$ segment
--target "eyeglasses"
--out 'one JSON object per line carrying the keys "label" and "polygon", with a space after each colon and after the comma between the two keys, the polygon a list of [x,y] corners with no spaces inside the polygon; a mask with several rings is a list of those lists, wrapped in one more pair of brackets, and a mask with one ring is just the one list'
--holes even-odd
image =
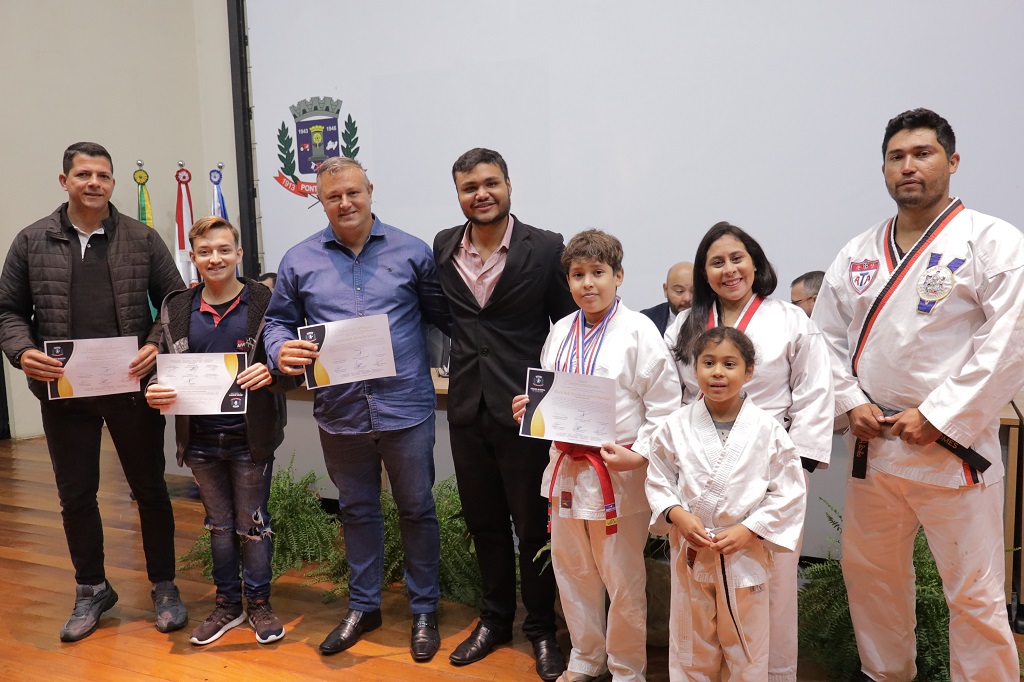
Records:
{"label": "eyeglasses", "polygon": [[818,294],[814,294],[809,296],[802,299],[796,300],[791,300],[791,304],[799,306],[802,303],[809,300],[816,298]]}

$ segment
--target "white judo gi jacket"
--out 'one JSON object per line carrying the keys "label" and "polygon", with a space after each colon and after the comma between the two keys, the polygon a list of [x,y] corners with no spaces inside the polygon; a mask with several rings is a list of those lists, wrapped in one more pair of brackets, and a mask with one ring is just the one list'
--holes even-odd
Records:
{"label": "white judo gi jacket", "polygon": [[999,481],[1004,473],[998,436],[998,412],[1024,385],[1024,238],[1019,230],[1004,221],[965,208],[956,198],[901,261],[894,248],[894,218],[880,223],[846,244],[827,272],[812,316],[832,349],[837,415],[869,402],[897,410],[916,408],[943,434],[975,450],[992,464],[981,474],[937,444],[909,446],[887,434],[869,441],[868,466],[897,477],[952,488],[983,482],[987,484]]}
{"label": "white judo gi jacket", "polygon": [[[703,400],[688,405],[674,413],[654,434],[651,443],[646,490],[653,516],[652,532],[663,534],[674,528],[665,518],[665,513],[676,504],[696,516],[714,533],[738,524],[746,526],[764,541],[751,548],[726,557],[736,581],[734,587],[748,587],[765,583],[768,577],[769,556],[765,549],[791,552],[796,548],[801,532],[806,505],[805,482],[797,449],[787,433],[775,419],[746,398],[724,446]],[[720,573],[718,554],[709,550],[699,551],[693,570],[700,582],[716,582]]]}

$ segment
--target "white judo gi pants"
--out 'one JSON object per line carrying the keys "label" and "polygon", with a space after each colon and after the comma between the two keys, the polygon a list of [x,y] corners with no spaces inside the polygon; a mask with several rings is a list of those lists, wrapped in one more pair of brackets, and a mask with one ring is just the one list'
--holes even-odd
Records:
{"label": "white judo gi pants", "polygon": [[[614,681],[644,681],[646,671],[646,570],[643,552],[648,535],[650,513],[640,513],[618,518],[618,531],[612,535],[606,535],[605,522],[559,517],[556,512],[551,516],[552,563],[572,646],[568,666],[569,671],[595,676],[610,670]],[[606,617],[606,592],[610,600]]]}
{"label": "white judo gi pants", "polygon": [[909,681],[916,676],[916,592],[912,558],[914,538],[922,525],[936,562],[950,614],[950,674],[952,682],[1004,682],[1019,679],[1017,651],[1008,622],[1004,592],[1003,481],[952,489],[904,479],[869,469],[866,479],[848,479],[842,537],[842,565],[863,672],[876,682]]}
{"label": "white judo gi pants", "polygon": [[[769,682],[797,682],[798,653],[798,569],[803,537],[803,528],[796,547],[793,552],[773,552],[773,566],[769,580],[769,611],[770,633],[768,672],[766,678]],[[803,471],[805,482],[809,494],[809,472]]]}
{"label": "white judo gi pants", "polygon": [[[721,582],[707,583],[695,580],[692,572],[679,556],[678,533],[673,530],[671,614],[669,624],[669,678],[671,682],[764,682],[768,677],[769,653],[769,587],[765,585],[734,589],[735,604],[727,602],[728,595]],[[734,616],[740,623],[750,656],[745,653],[734,620]]]}

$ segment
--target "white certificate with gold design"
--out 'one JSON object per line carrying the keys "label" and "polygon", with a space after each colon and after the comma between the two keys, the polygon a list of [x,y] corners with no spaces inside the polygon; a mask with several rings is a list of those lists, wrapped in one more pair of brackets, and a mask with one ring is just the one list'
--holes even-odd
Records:
{"label": "white certificate with gold design", "polygon": [[167,409],[161,411],[166,414],[195,415],[245,414],[247,404],[247,390],[238,387],[237,375],[248,366],[246,353],[195,353],[163,354],[157,355],[157,382],[160,386],[172,388],[177,392],[175,402]]}
{"label": "white certificate with gold design", "polygon": [[60,361],[64,367],[64,376],[48,382],[48,396],[50,400],[108,395],[140,391],[140,380],[130,376],[129,367],[138,355],[139,347],[137,337],[121,337],[51,341],[44,342],[44,354]]}
{"label": "white certificate with gold design", "polygon": [[380,314],[300,327],[298,331],[299,339],[318,345],[319,357],[305,368],[306,388],[311,389],[397,375],[387,314]]}
{"label": "white certificate with gold design", "polygon": [[530,399],[520,427],[520,435],[530,437],[598,447],[605,443],[615,443],[615,381],[610,378],[529,368],[527,374],[527,383],[525,393]]}

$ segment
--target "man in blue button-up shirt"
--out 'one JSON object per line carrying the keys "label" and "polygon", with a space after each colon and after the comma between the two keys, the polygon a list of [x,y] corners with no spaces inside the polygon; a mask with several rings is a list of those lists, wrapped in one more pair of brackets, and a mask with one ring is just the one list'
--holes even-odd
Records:
{"label": "man in blue button-up shirt", "polygon": [[451,319],[430,248],[423,241],[382,222],[371,213],[373,187],[359,162],[338,156],[322,163],[317,176],[318,193],[331,226],[290,248],[280,265],[277,284],[267,315],[265,341],[272,369],[298,376],[317,358],[317,345],[296,338],[299,326],[380,314],[387,314],[397,375],[316,389],[314,405],[327,471],[338,489],[348,562],[351,569],[349,612],[319,647],[324,656],[352,647],[362,634],[381,626],[381,584],[383,553],[383,519],[380,507],[381,465],[386,467],[400,515],[400,525],[405,555],[405,575],[413,618],[411,653],[416,661],[429,661],[441,645],[437,627],[439,532],[432,493],[435,395],[429,368],[425,320],[450,333]]}

